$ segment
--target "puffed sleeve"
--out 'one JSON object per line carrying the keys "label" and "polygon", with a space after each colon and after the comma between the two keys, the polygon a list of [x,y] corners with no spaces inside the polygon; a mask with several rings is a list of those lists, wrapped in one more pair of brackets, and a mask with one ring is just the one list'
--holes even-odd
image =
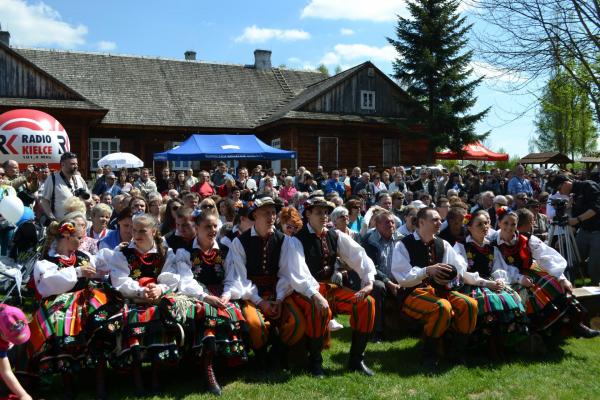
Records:
{"label": "puffed sleeve", "polygon": [[529,240],[529,245],[533,258],[537,263],[539,267],[551,275],[559,279],[559,280],[566,279],[564,272],[567,267],[567,261],[560,253],[553,248],[549,246],[535,236],[532,235]]}
{"label": "puffed sleeve", "polygon": [[223,296],[227,296],[234,300],[237,299],[250,300],[256,305],[262,300],[258,294],[258,288],[247,278],[246,261],[246,256],[244,248],[237,237],[232,243],[225,262],[225,274]]}
{"label": "puffed sleeve", "polygon": [[142,298],[144,291],[139,285],[139,283],[130,277],[129,278],[130,270],[127,260],[119,249],[112,250],[108,249],[103,249],[98,253],[111,268],[110,273],[111,283],[115,289],[122,293],[126,298]]}
{"label": "puffed sleeve", "polygon": [[494,247],[494,263],[492,269],[492,277],[495,279],[499,279],[509,284],[515,284],[519,282],[521,275],[517,267],[507,264],[499,249],[496,247]]}
{"label": "puffed sleeve", "polygon": [[180,278],[179,271],[179,264],[177,261],[176,256],[172,249],[168,247],[167,253],[163,267],[162,266],[161,272],[157,278],[157,284],[161,289],[163,294],[177,290]]}
{"label": "puffed sleeve", "polygon": [[202,286],[199,282],[194,279],[192,269],[190,253],[184,249],[178,249],[176,255],[176,259],[178,266],[178,282],[177,291],[183,294],[203,300],[206,295]]}
{"label": "puffed sleeve", "polygon": [[79,267],[75,268],[71,267],[63,268],[59,269],[57,265],[47,260],[38,260],[35,265],[33,273],[37,291],[44,298],[53,295],[63,294],[71,290],[77,284]]}
{"label": "puffed sleeve", "polygon": [[278,281],[276,290],[277,292],[277,300],[283,300],[293,290],[309,298],[318,292],[319,285],[312,275],[305,261],[302,245],[297,238],[286,236],[283,243],[279,262]]}
{"label": "puffed sleeve", "polygon": [[362,246],[345,233],[337,231],[338,238],[337,242],[338,248],[338,256],[353,270],[360,276],[363,287],[374,282],[376,271],[375,265]]}
{"label": "puffed sleeve", "polygon": [[412,266],[410,263],[410,258],[407,249],[402,241],[398,241],[395,245],[392,258],[392,263],[391,272],[397,283],[403,287],[414,287],[421,283],[426,277],[426,271],[425,266]]}

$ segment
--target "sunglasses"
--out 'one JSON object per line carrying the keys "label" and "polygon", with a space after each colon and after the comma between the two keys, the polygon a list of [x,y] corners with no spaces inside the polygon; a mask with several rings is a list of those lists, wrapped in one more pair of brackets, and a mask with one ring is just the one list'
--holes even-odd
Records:
{"label": "sunglasses", "polygon": [[201,206],[202,209],[206,209],[215,208],[215,206],[213,205],[205,205]]}

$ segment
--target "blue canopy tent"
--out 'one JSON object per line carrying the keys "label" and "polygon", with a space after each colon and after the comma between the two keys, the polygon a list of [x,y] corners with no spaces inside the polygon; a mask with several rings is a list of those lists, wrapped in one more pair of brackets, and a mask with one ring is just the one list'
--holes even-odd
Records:
{"label": "blue canopy tent", "polygon": [[178,146],[170,150],[163,152],[154,154],[154,161],[183,161],[206,160],[229,160],[250,159],[271,160],[292,159],[296,159],[296,152],[279,149],[269,146],[260,140],[254,135],[245,135],[223,134],[216,135],[208,134],[194,134]]}

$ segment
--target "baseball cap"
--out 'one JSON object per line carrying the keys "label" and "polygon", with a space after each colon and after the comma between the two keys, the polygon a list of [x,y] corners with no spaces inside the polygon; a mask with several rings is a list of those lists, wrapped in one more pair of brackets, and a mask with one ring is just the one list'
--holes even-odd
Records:
{"label": "baseball cap", "polygon": [[22,310],[13,306],[3,305],[0,308],[0,336],[5,340],[16,345],[22,344],[28,341],[30,337],[30,330],[28,324],[27,319]]}
{"label": "baseball cap", "polygon": [[565,182],[570,181],[568,182],[572,181],[571,178],[564,174],[558,174],[554,179],[553,184],[554,182],[554,187],[557,188]]}

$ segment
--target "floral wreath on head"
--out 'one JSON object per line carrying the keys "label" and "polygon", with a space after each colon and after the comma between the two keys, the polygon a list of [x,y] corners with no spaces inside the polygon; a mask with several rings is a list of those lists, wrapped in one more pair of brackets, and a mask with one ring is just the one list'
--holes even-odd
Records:
{"label": "floral wreath on head", "polygon": [[69,222],[65,222],[67,223],[63,223],[59,228],[58,231],[60,234],[64,234],[66,233],[70,235],[71,234],[75,233],[76,230],[73,224]]}
{"label": "floral wreath on head", "polygon": [[463,225],[468,225],[472,219],[472,217],[473,217],[471,213],[467,213],[463,218]]}
{"label": "floral wreath on head", "polygon": [[498,220],[502,219],[502,218],[505,214],[509,212],[508,208],[506,206],[502,206],[496,210],[496,213]]}

